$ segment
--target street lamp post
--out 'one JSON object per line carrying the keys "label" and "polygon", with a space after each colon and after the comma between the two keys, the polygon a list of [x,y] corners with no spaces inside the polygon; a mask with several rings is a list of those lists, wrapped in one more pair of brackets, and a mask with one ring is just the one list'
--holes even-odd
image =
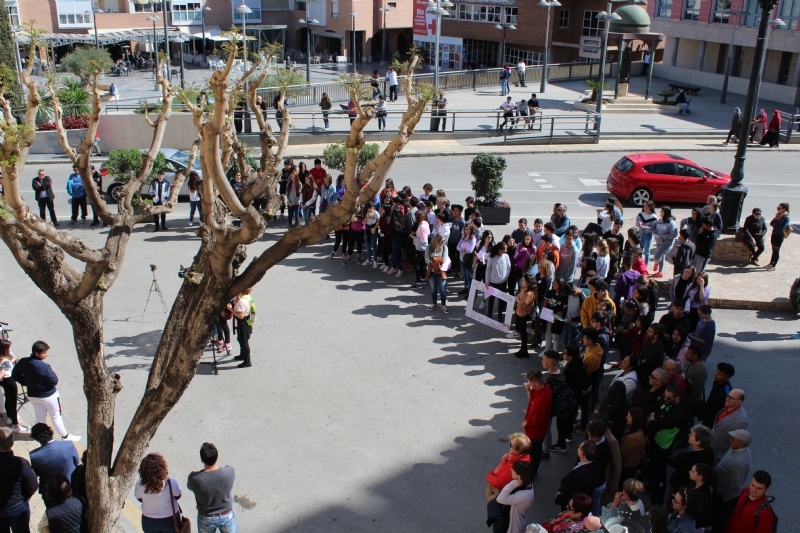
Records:
{"label": "street lamp post", "polygon": [[603,96],[605,81],[605,66],[607,55],[608,38],[610,22],[621,20],[621,17],[615,13],[611,13],[612,4],[608,1],[607,6],[607,11],[603,11],[597,15],[597,18],[604,21],[604,35],[601,54],[601,58],[599,84],[597,96],[596,112],[600,113],[602,109]]}
{"label": "street lamp post", "polygon": [[503,68],[505,67],[505,59],[506,41],[507,29],[516,30],[516,27],[512,24],[510,24],[505,20],[502,25],[498,24],[495,25],[494,28],[499,30],[503,29],[503,33],[502,46],[500,56],[500,67]]}
{"label": "street lamp post", "polygon": [[753,116],[755,116],[758,105],[761,81],[763,78],[764,71],[766,67],[766,55],[768,51],[768,43],[770,32],[770,30],[773,26],[778,27],[785,27],[786,23],[778,17],[777,19],[770,20],[768,26],[765,41],[762,60],[762,66],[758,73],[758,78],[752,112]]}
{"label": "street lamp post", "polygon": [[390,6],[379,8],[379,12],[383,12],[383,27],[381,63],[383,65],[386,61],[387,44],[386,25],[386,13],[392,10]]}
{"label": "street lamp post", "polygon": [[157,80],[159,69],[159,60],[157,50],[157,46],[156,21],[161,19],[156,15],[150,16],[146,20],[153,22],[153,48],[155,59],[155,71],[154,69],[155,77],[155,85],[156,91],[158,88],[158,78]]}
{"label": "street lamp post", "polygon": [[352,62],[353,68],[353,73],[357,72],[356,71],[356,63],[357,59],[356,52],[356,34],[355,25],[357,13],[353,11],[350,15],[351,17],[351,24],[352,28],[351,33]]}
{"label": "street lamp post", "polygon": [[206,48],[206,38],[204,20],[204,12],[212,9],[208,7],[202,7],[197,10],[200,12],[201,23],[202,39],[203,42],[202,47],[202,52],[204,61],[207,61]]}
{"label": "street lamp post", "polygon": [[731,41],[728,52],[726,67],[721,96],[720,103],[726,103],[727,94],[730,74],[732,69],[733,52],[735,33],[737,22],[736,17],[747,13],[745,11],[725,10],[720,13],[734,16],[733,17],[733,25]]}
{"label": "street lamp post", "polygon": [[545,35],[545,49],[541,79],[540,88],[540,93],[546,92],[549,54],[549,40],[550,18],[550,7],[559,7],[563,5],[556,0],[549,1],[545,0],[541,0],[538,5],[543,7],[547,6],[546,32]]}
{"label": "street lamp post", "polygon": [[92,11],[86,10],[85,13],[87,14],[91,14],[93,21],[94,30],[95,38],[95,45],[98,50],[99,48],[99,39],[97,27],[96,14],[99,13],[103,13],[103,11],[99,9],[93,9]]}
{"label": "street lamp post", "polygon": [[434,61],[434,67],[435,71],[434,80],[434,85],[437,90],[439,86],[440,62],[440,53],[441,21],[443,16],[449,16],[449,12],[443,7],[451,7],[454,5],[448,0],[429,0],[427,3],[428,8],[426,11],[436,16],[436,31],[435,38]]}
{"label": "street lamp post", "polygon": [[242,33],[243,47],[243,60],[246,68],[247,57],[247,53],[246,30],[246,14],[252,13],[252,9],[248,6],[243,3],[236,8],[236,12],[241,14],[242,18],[242,25],[243,29]]}
{"label": "street lamp post", "polygon": [[310,85],[311,82],[310,77],[310,70],[311,48],[311,35],[310,24],[319,24],[319,21],[316,19],[309,19],[300,19],[299,23],[306,25],[307,31],[307,50],[306,59],[307,81]]}
{"label": "street lamp post", "polygon": [[760,76],[766,48],[766,39],[770,22],[770,15],[778,0],[758,0],[762,10],[752,69],[756,76],[751,75],[746,99],[733,168],[731,172],[731,181],[722,188],[722,207],[723,233],[730,234],[735,233],[739,226],[743,205],[748,189],[742,185],[744,178],[744,168],[750,124],[753,112],[753,105],[761,80]]}
{"label": "street lamp post", "polygon": [[168,74],[171,80],[171,59],[169,45],[168,28],[167,5],[167,0],[162,0],[162,5],[164,17],[163,20],[164,24],[165,46],[166,58],[167,64]]}

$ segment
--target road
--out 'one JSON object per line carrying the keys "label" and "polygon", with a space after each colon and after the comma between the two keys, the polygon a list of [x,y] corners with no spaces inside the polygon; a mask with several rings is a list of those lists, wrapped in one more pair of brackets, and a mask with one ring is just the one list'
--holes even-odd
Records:
{"label": "road", "polygon": [[[409,290],[410,278],[390,278],[370,268],[327,260],[329,241],[301,251],[272,269],[254,291],[259,313],[253,337],[253,369],[239,370],[226,361],[214,377],[205,365],[157,433],[149,449],[165,454],[171,473],[184,485],[187,473],[200,467],[197,452],[202,442],[211,440],[220,448],[220,462],[236,467],[236,509],[242,531],[366,532],[485,531],[484,476],[508,449],[505,437],[519,430],[526,406],[522,375],[538,365],[538,359],[519,360],[510,356],[517,344],[487,327],[464,319],[464,303],[452,301],[450,315],[427,312],[428,293]],[[745,389],[752,433],[754,466],[773,473],[776,513],[790,517],[794,481],[800,474],[800,465],[785,458],[796,449],[800,431],[793,421],[797,344],[790,337],[800,326],[781,313],[717,310],[718,337],[709,364],[725,360],[737,367],[733,383]],[[124,386],[117,403],[117,439],[121,439],[140,397],[166,316],[155,293],[143,313],[152,279],[148,264],[158,264],[156,275],[168,306],[179,290],[178,264],[189,265],[200,241],[184,223],[189,205],[181,203],[170,221],[173,231],[151,234],[147,226],[134,230],[124,270],[105,300],[105,345],[108,369],[121,373]],[[46,339],[52,347],[48,361],[59,375],[67,429],[86,436],[82,382],[67,321],[14,263],[6,249],[0,247],[0,283],[4,288],[0,319],[11,322],[17,355],[24,355],[35,340]],[[603,186],[582,180],[602,180],[619,155],[564,155],[510,156],[503,197],[512,203],[512,218],[549,215],[554,201],[567,201],[572,218],[588,222],[605,195]],[[400,158],[391,174],[398,185],[409,183],[416,192],[428,181],[457,201],[469,194],[469,158],[440,157],[432,159]],[[774,153],[749,156],[751,193],[745,206],[760,205],[768,214],[779,200],[795,201],[800,189],[792,182],[793,158]],[[559,509],[552,503],[559,481],[572,467],[576,444],[567,453],[543,462],[530,522],[553,519]],[[67,213],[65,183],[68,167],[46,166],[56,181],[60,217]],[[683,154],[699,163],[726,170],[729,154]],[[75,232],[95,246],[103,244],[104,233],[79,224]],[[280,226],[248,249],[252,258],[283,233]],[[183,498],[184,510],[192,509],[191,493]],[[453,282],[450,295],[460,289],[460,282]],[[26,181],[37,170],[25,169]]]}

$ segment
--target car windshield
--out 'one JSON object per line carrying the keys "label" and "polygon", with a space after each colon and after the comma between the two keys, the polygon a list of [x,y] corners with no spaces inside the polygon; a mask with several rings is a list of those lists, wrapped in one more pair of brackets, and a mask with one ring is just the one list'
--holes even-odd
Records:
{"label": "car windshield", "polygon": [[[176,151],[171,157],[171,159],[183,166],[185,169],[188,165],[190,154],[182,151]],[[200,171],[201,167],[200,168],[199,158],[195,158],[193,169],[194,170]]]}

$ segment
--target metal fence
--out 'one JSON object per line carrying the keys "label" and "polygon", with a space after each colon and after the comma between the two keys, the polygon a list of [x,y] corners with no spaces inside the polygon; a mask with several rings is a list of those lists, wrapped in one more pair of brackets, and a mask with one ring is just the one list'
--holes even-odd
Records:
{"label": "metal fence", "polygon": [[[495,86],[499,87],[499,76],[502,68],[477,70],[441,72],[439,76],[439,88],[445,90],[462,89]],[[335,102],[346,101],[350,99],[349,91],[339,83],[331,80],[331,82],[294,86],[290,88],[291,95],[287,99],[287,104],[297,106],[318,104],[324,92]],[[548,81],[582,79],[599,76],[601,63],[568,63],[548,65]],[[541,81],[542,66],[534,66],[526,68],[526,83]],[[257,94],[270,104],[279,92],[278,88],[265,87],[257,90]],[[435,74],[427,72],[413,75],[417,83],[434,84]],[[398,76],[398,95],[404,95],[404,76]],[[384,95],[390,94],[387,80],[381,80],[381,89]],[[606,62],[606,75],[610,75],[613,62]],[[365,81],[362,86],[368,90],[370,81]],[[511,82],[517,81],[517,75],[513,74]]]}
{"label": "metal fence", "polygon": [[[798,132],[800,133],[800,114],[797,113],[793,114],[779,111],[781,118],[781,125],[786,131],[779,131],[779,141],[788,144],[791,142],[793,131],[796,127]],[[796,135],[795,137],[800,137],[800,135]]]}
{"label": "metal fence", "polygon": [[588,112],[584,115],[538,115],[528,129],[521,117],[514,117],[513,122],[504,128],[503,144],[505,145],[509,139],[513,140],[547,139],[549,144],[553,143],[554,137],[591,138],[595,144],[599,142],[601,117],[600,113]]}

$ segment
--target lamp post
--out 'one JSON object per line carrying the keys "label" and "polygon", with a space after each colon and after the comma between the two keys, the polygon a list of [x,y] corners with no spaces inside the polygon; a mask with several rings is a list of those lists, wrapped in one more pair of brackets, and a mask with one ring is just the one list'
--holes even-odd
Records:
{"label": "lamp post", "polygon": [[164,17],[163,19],[164,25],[165,45],[166,59],[167,62],[168,74],[171,80],[171,59],[169,47],[168,27],[167,12],[167,0],[162,0],[162,6]]}
{"label": "lamp post", "polygon": [[381,64],[385,64],[386,60],[387,37],[386,32],[386,13],[392,10],[390,6],[379,8],[379,12],[383,12],[383,28],[382,45]]}
{"label": "lamp post", "polygon": [[252,13],[252,9],[243,3],[234,10],[242,15],[242,25],[243,55],[243,59],[246,68],[247,56],[246,29],[246,14]]}
{"label": "lamp post", "polygon": [[728,52],[726,67],[721,96],[720,103],[726,103],[727,94],[730,74],[732,69],[733,52],[735,33],[737,22],[736,17],[747,13],[745,11],[725,10],[720,13],[734,16],[733,17],[733,25],[731,41]]}
{"label": "lamp post", "polygon": [[758,0],[762,10],[752,69],[756,76],[751,75],[749,83],[737,148],[731,175],[731,181],[722,188],[722,207],[723,233],[730,234],[735,233],[739,226],[743,205],[748,189],[742,185],[744,178],[744,168],[750,124],[752,118],[753,106],[761,79],[761,73],[766,47],[766,39],[772,10],[777,4],[779,0]]}
{"label": "lamp post", "polygon": [[501,26],[501,24],[497,24],[493,27],[498,30],[503,30],[503,35],[501,51],[500,56],[500,66],[501,68],[505,67],[505,61],[506,39],[507,29],[516,30],[516,27],[512,24],[507,23],[505,20]]}
{"label": "lamp post", "polygon": [[610,23],[612,21],[622,20],[620,16],[615,13],[610,13],[612,6],[611,2],[607,2],[607,11],[600,12],[597,16],[597,18],[604,21],[604,35],[601,54],[601,59],[599,83],[598,91],[597,95],[596,112],[600,113],[602,109],[603,93],[605,81],[605,66],[607,55],[608,38]]}
{"label": "lamp post", "polygon": [[355,24],[357,13],[353,11],[350,15],[352,23],[351,38],[352,57],[353,73],[357,72],[356,71],[356,37]]}
{"label": "lamp post", "polygon": [[92,11],[88,10],[85,11],[86,14],[90,14],[92,16],[94,29],[95,39],[95,45],[98,50],[99,48],[99,40],[97,27],[97,23],[95,14],[99,13],[103,13],[103,11],[99,9],[93,9]]}
{"label": "lamp post", "polygon": [[154,69],[155,77],[155,85],[156,91],[158,88],[158,82],[157,78],[159,70],[159,60],[157,52],[157,46],[156,21],[161,19],[156,15],[150,16],[146,20],[153,22],[153,49],[155,57],[155,71]]}
{"label": "lamp post", "polygon": [[435,74],[434,79],[434,85],[437,90],[439,86],[440,62],[440,54],[441,22],[443,16],[449,16],[449,12],[442,7],[450,7],[454,5],[448,0],[431,0],[427,2],[428,9],[426,11],[436,16],[436,31],[435,38],[434,61]]}
{"label": "lamp post", "polygon": [[757,82],[752,114],[755,116],[758,105],[761,81],[763,78],[764,71],[766,67],[766,55],[768,51],[768,43],[771,27],[785,27],[786,23],[778,17],[777,19],[770,20],[768,26],[765,41],[762,60],[762,66],[758,74],[758,84]]}
{"label": "lamp post", "polygon": [[202,48],[202,52],[204,61],[208,60],[207,59],[206,50],[206,40],[204,20],[204,12],[212,9],[208,7],[202,7],[197,10],[200,12],[202,35],[202,42],[203,40]]}
{"label": "lamp post", "polygon": [[310,69],[311,47],[311,35],[310,24],[319,24],[319,21],[316,19],[300,19],[299,23],[306,25],[307,31],[307,50],[306,59],[307,81],[310,85],[311,82],[310,77]]}
{"label": "lamp post", "polygon": [[556,0],[549,1],[545,0],[541,0],[538,5],[543,7],[547,7],[546,29],[545,38],[545,49],[540,89],[540,93],[546,92],[549,52],[549,40],[550,18],[550,7],[559,7],[563,5]]}

